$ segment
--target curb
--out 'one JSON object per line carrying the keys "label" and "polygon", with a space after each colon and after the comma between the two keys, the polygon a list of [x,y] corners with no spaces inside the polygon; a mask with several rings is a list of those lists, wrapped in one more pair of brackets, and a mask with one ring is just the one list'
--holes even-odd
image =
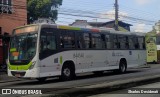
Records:
{"label": "curb", "polygon": [[7,71],[1,70],[0,71],[0,75],[7,74]]}
{"label": "curb", "polygon": [[4,72],[0,72],[0,84],[3,83],[10,82],[21,81],[21,79],[18,79],[14,77],[8,77],[8,75]]}
{"label": "curb", "polygon": [[20,81],[22,80],[17,80],[19,79],[15,80],[12,80],[0,81],[0,85],[2,83],[11,82]]}

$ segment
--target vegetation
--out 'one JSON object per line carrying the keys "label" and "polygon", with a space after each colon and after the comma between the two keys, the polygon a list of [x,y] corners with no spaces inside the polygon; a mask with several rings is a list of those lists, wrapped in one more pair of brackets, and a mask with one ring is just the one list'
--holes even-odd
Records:
{"label": "vegetation", "polygon": [[57,8],[62,5],[62,0],[27,0],[27,9],[28,13],[27,11],[28,18],[27,16],[28,23],[31,23],[39,18],[49,18],[54,22],[57,18],[58,11]]}

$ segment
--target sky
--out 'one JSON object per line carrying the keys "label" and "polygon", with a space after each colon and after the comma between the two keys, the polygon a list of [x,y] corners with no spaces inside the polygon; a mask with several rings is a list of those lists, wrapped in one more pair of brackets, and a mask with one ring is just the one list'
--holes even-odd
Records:
{"label": "sky", "polygon": [[[89,22],[105,22],[109,21],[114,20],[114,6],[115,0],[63,0],[62,6],[60,6],[58,13],[58,19],[56,22],[57,24],[61,24],[66,25],[73,23],[76,19],[82,20],[86,20]],[[132,31],[140,32],[144,32],[145,33],[151,31],[156,22],[158,22],[160,19],[160,0],[118,0],[119,8],[119,18],[120,20],[133,25],[131,28]]]}

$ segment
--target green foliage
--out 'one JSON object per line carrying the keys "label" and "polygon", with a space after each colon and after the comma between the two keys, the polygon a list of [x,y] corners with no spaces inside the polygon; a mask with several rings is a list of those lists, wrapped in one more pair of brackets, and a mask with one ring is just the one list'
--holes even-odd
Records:
{"label": "green foliage", "polygon": [[[53,20],[54,22],[57,18],[57,16],[58,12],[56,8],[58,8],[61,4],[62,6],[62,0],[27,0],[27,7],[28,13],[27,11],[28,18],[27,16],[28,22],[29,23],[33,22],[33,21],[38,19],[39,18],[49,18]],[[54,7],[55,9],[56,10],[51,10],[51,7]]]}

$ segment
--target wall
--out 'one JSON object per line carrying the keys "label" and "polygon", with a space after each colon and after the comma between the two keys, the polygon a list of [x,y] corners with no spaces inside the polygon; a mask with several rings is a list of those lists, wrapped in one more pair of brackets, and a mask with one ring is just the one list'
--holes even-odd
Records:
{"label": "wall", "polygon": [[12,2],[13,10],[14,10],[12,14],[2,13],[0,13],[0,25],[2,32],[3,35],[5,31],[6,32],[10,34],[11,35],[13,29],[17,27],[18,26],[22,26],[26,24],[27,24],[27,16],[26,3],[27,5],[26,0],[12,0]]}

